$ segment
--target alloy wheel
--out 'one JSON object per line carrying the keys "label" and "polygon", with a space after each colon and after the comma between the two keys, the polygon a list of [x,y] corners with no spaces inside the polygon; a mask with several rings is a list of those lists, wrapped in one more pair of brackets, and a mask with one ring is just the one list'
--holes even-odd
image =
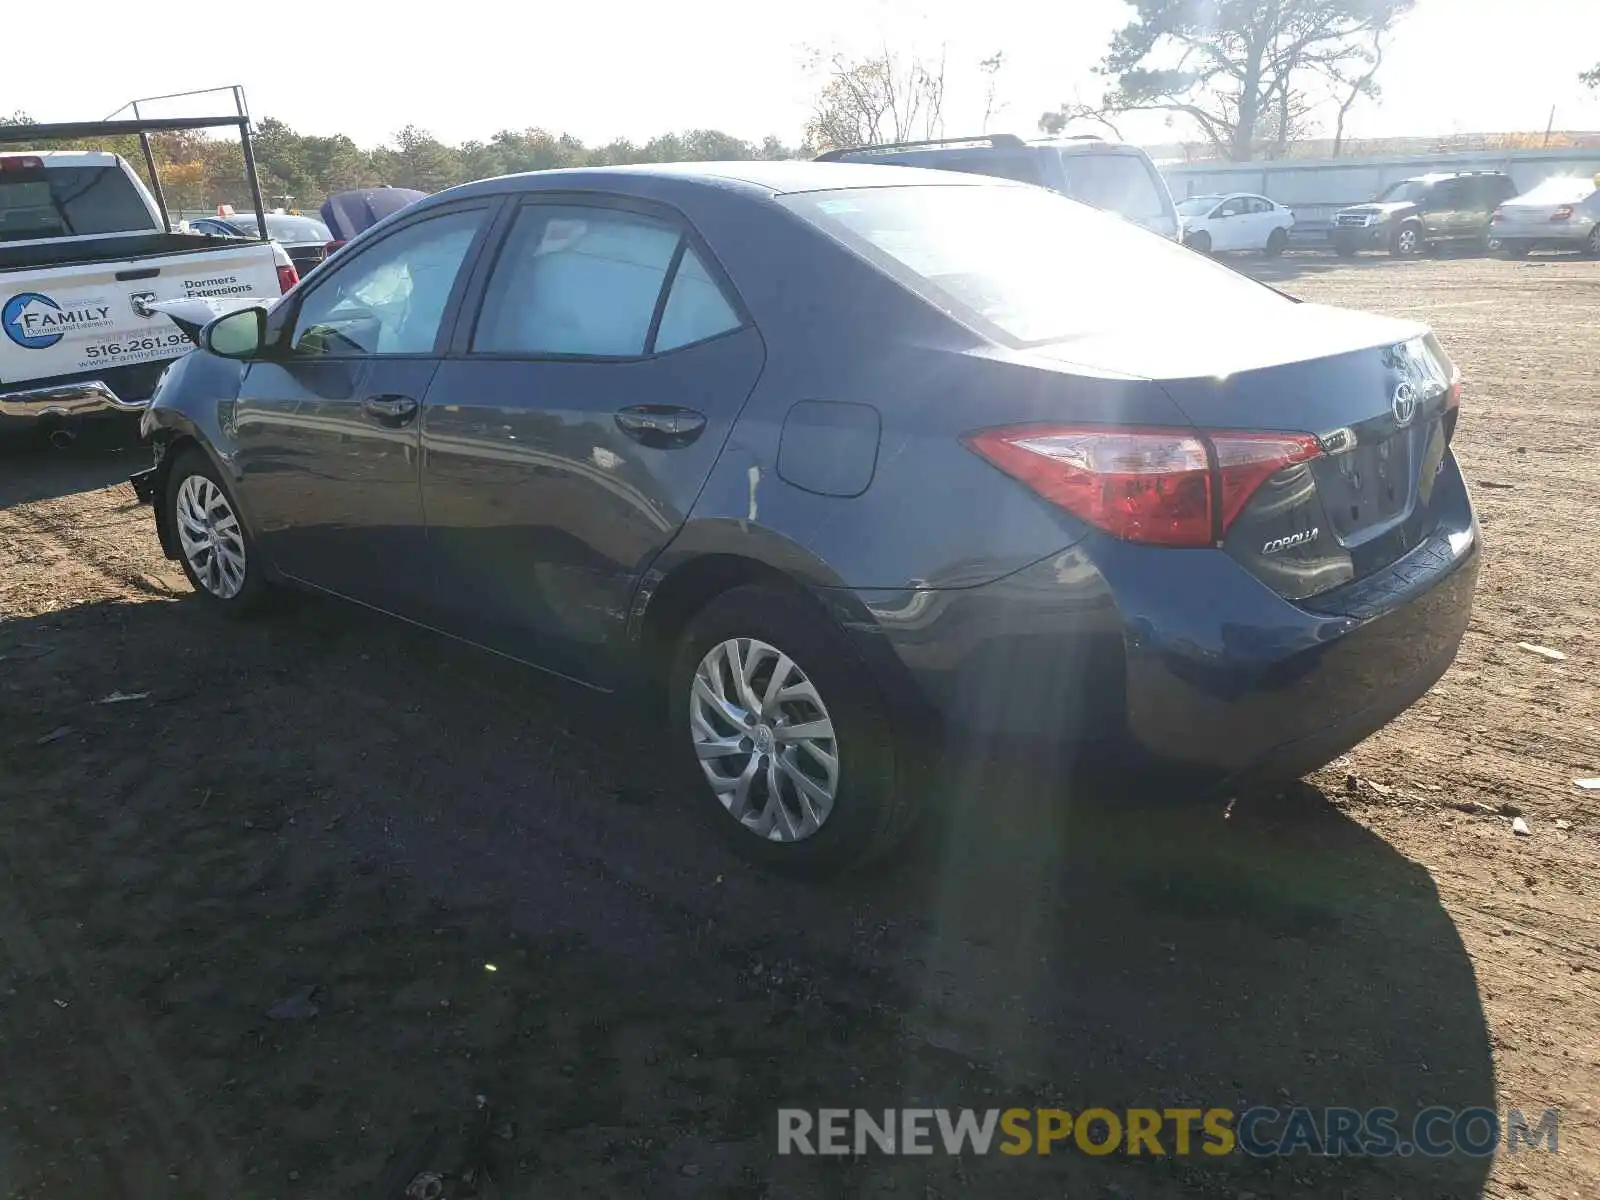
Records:
{"label": "alloy wheel", "polygon": [[832,814],[839,783],[839,753],[833,722],[815,685],[786,653],[758,639],[736,638],[712,646],[703,657],[693,677],[689,708],[690,732],[702,771],[721,804],[754,835],[776,842],[796,842],[815,835]]}
{"label": "alloy wheel", "polygon": [[1600,257],[1600,224],[1597,224],[1591,231],[1586,241],[1587,252],[1592,256]]}
{"label": "alloy wheel", "polygon": [[184,479],[177,494],[175,509],[179,538],[183,554],[197,581],[215,597],[226,600],[237,596],[244,585],[246,574],[246,555],[239,521],[224,491],[212,479],[193,473]]}
{"label": "alloy wheel", "polygon": [[1417,253],[1419,241],[1416,231],[1412,229],[1403,229],[1397,236],[1397,245],[1401,254],[1405,256],[1411,256]]}

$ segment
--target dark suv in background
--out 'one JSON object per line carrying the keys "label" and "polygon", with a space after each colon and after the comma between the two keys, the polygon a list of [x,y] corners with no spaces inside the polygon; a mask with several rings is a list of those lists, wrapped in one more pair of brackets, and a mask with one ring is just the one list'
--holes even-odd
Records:
{"label": "dark suv in background", "polygon": [[1350,257],[1365,249],[1387,249],[1394,257],[1415,257],[1442,245],[1468,245],[1485,250],[1489,245],[1491,216],[1497,207],[1519,193],[1510,176],[1501,172],[1433,173],[1391,184],[1374,201],[1340,210],[1334,218],[1331,236],[1334,248],[1341,257]]}

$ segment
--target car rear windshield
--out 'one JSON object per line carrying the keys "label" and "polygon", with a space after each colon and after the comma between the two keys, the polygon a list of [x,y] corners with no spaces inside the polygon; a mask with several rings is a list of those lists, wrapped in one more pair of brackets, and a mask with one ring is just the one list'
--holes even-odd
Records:
{"label": "car rear windshield", "polygon": [[1553,177],[1542,182],[1517,199],[1533,203],[1555,204],[1576,203],[1585,200],[1597,190],[1595,180],[1579,177]]}
{"label": "car rear windshield", "polygon": [[1168,239],[1044,189],[985,183],[962,186],[919,185],[800,193],[779,197],[783,204],[925,298],[1000,341],[1021,345],[1043,344],[1142,323],[1157,337],[1162,329],[1191,321],[1194,313],[1229,305],[1245,321],[1256,306],[1290,303],[1275,292]]}
{"label": "car rear windshield", "polygon": [[1063,153],[1062,160],[1066,180],[1065,193],[1074,199],[1137,220],[1157,219],[1168,215],[1167,201],[1145,160],[1135,153]]}
{"label": "car rear windshield", "polygon": [[[287,214],[268,214],[266,218],[269,237],[280,242],[324,242],[332,240],[332,235],[322,221],[312,218]],[[257,236],[257,224],[253,216],[237,215],[227,218],[227,223],[251,237]]]}
{"label": "car rear windshield", "polygon": [[0,171],[0,242],[151,230],[155,225],[138,191],[120,167],[55,167]]}

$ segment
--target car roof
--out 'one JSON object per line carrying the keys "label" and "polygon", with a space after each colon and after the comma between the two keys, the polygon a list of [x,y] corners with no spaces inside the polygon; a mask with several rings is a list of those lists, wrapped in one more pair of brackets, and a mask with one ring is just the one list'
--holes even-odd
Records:
{"label": "car roof", "polygon": [[1071,153],[1100,152],[1129,153],[1143,156],[1143,151],[1133,144],[1114,139],[1103,138],[1096,135],[1081,135],[1076,137],[1031,139],[1027,144],[1038,148],[1053,149]]}
{"label": "car roof", "polygon": [[909,186],[1024,186],[1004,180],[915,167],[875,163],[753,160],[747,161],[672,163],[536,171],[482,180],[452,188],[429,199],[511,191],[592,190],[638,195],[658,195],[663,189],[711,187],[771,195],[854,188]]}
{"label": "car roof", "polygon": [[1434,172],[1410,178],[1399,182],[1416,182],[1433,183],[1460,178],[1481,177],[1503,177],[1507,173],[1500,171],[1459,171],[1455,172]]}

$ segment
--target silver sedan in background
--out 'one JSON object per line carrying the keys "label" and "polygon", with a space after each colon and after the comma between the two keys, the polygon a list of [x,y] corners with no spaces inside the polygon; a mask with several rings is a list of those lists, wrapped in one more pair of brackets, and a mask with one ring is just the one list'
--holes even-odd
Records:
{"label": "silver sedan in background", "polygon": [[1536,249],[1555,249],[1585,252],[1593,257],[1600,257],[1600,174],[1592,178],[1560,176],[1545,180],[1529,191],[1501,205],[1491,217],[1491,234],[1508,256],[1521,257]]}

